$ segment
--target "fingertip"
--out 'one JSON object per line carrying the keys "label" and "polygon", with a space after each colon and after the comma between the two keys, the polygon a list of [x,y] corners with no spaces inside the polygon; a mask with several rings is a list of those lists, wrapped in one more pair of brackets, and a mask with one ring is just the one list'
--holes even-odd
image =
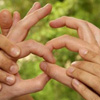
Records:
{"label": "fingertip", "polygon": [[13,64],[10,68],[10,72],[13,74],[17,74],[19,70],[19,68],[17,64]]}
{"label": "fingertip", "polygon": [[12,17],[11,12],[5,9],[1,11],[0,14],[0,24],[1,28],[6,29],[10,28],[12,24]]}
{"label": "fingertip", "polygon": [[14,57],[18,57],[20,55],[20,51],[21,52],[19,47],[15,46],[16,47],[11,48],[11,55]]}
{"label": "fingertip", "polygon": [[18,11],[14,11],[14,15],[18,15],[20,13]]}
{"label": "fingertip", "polygon": [[50,13],[52,9],[52,5],[49,3],[47,4],[42,8],[48,9],[46,10]]}
{"label": "fingertip", "polygon": [[46,71],[47,67],[47,63],[44,61],[45,62],[41,62],[40,65],[41,70]]}
{"label": "fingertip", "polygon": [[8,85],[13,85],[16,81],[16,79],[14,75],[9,75],[8,77],[7,75],[6,81]]}
{"label": "fingertip", "polygon": [[32,5],[36,7],[36,8],[40,8],[41,6],[42,5],[38,2],[36,2]]}
{"label": "fingertip", "polygon": [[47,3],[46,6],[50,6],[48,7],[52,8],[52,5],[49,3]]}
{"label": "fingertip", "polygon": [[56,59],[52,56],[54,55],[48,55],[50,56],[46,57],[47,61],[54,64],[56,61]]}
{"label": "fingertip", "polygon": [[13,16],[13,20],[17,19],[19,22],[20,18],[20,13],[18,11],[14,11]]}
{"label": "fingertip", "polygon": [[6,9],[4,9],[0,11],[0,14],[1,16],[8,15],[10,14],[11,16],[11,12]]}
{"label": "fingertip", "polygon": [[49,23],[50,27],[53,27],[53,21],[50,21]]}
{"label": "fingertip", "polygon": [[58,25],[55,21],[57,20],[53,20],[49,22],[50,27],[54,28],[58,28]]}
{"label": "fingertip", "polygon": [[83,48],[79,50],[79,54],[83,57],[88,53],[88,50],[84,48]]}

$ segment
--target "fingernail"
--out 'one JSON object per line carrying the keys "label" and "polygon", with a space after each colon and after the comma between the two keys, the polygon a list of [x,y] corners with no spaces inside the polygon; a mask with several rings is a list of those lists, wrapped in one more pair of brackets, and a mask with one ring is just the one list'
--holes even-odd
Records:
{"label": "fingernail", "polygon": [[14,56],[19,56],[20,54],[20,49],[18,48],[12,48],[11,51]]}
{"label": "fingernail", "polygon": [[76,69],[74,67],[70,67],[66,70],[70,73],[71,73]]}
{"label": "fingernail", "polygon": [[6,79],[7,83],[9,84],[13,84],[15,80],[14,76],[8,76]]}
{"label": "fingernail", "polygon": [[10,71],[14,74],[16,74],[17,73],[19,69],[17,65],[13,65],[10,67]]}
{"label": "fingernail", "polygon": [[73,78],[73,83],[75,86],[79,86],[80,82],[78,80],[74,79]]}
{"label": "fingernail", "polygon": [[46,62],[42,62],[41,65],[40,65],[42,70],[45,71],[46,71],[47,67],[47,63]]}
{"label": "fingernail", "polygon": [[86,55],[88,52],[89,51],[85,49],[81,49],[80,52],[81,54]]}
{"label": "fingernail", "polygon": [[78,62],[76,60],[74,63],[73,61],[71,65],[73,66],[77,65]]}

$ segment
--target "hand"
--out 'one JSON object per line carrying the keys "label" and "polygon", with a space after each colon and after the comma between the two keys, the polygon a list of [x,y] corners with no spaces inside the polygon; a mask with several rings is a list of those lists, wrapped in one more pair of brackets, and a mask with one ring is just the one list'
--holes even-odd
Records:
{"label": "hand", "polygon": [[82,95],[84,99],[85,98],[87,100],[100,100],[100,90],[99,86],[100,82],[100,54],[97,54],[91,51],[89,51],[85,49],[80,49],[79,52],[83,59],[84,57],[84,59],[88,61],[77,61],[73,63],[72,62],[71,68],[70,66],[67,70],[67,75],[73,78],[72,83],[72,84],[76,91]]}
{"label": "hand", "polygon": [[[7,37],[3,36],[3,35],[7,33],[7,32],[11,26],[12,22],[11,18],[11,14],[6,10],[4,10],[0,12],[0,23],[1,29],[3,32],[3,34],[0,34],[0,49],[1,47],[0,53],[1,57],[0,55],[0,82],[3,82],[9,85],[10,85],[14,84],[15,80],[15,78],[13,74],[16,74],[18,72],[18,68],[17,64],[13,61],[12,62],[9,58],[8,60],[1,51],[2,50],[10,56],[16,58],[14,57],[18,57],[20,54],[20,48],[16,45],[8,40]],[[0,85],[0,91],[1,89],[1,83]],[[5,17],[6,16],[8,17]]]}
{"label": "hand", "polygon": [[[36,42],[37,41],[29,40],[24,42],[20,42],[20,41],[24,40],[24,39],[26,36],[28,31],[32,26],[33,25],[34,25],[41,19],[50,13],[51,9],[51,4],[50,6],[49,4],[44,7],[38,10],[38,9],[32,13],[32,12],[31,10],[31,14],[30,14],[24,18],[24,19],[20,21],[15,24],[14,25],[9,32],[8,35],[7,35],[10,40],[15,42],[20,48],[21,52],[20,56],[16,59],[13,60],[16,60],[22,57],[26,56],[30,53],[33,53],[44,58],[45,60],[51,62],[51,63],[55,61],[54,60],[53,56],[49,50],[49,49],[45,47],[45,46],[41,44]],[[3,83],[3,88],[1,92],[0,93],[0,99],[7,100],[11,99],[11,98],[26,94],[34,92],[39,91],[44,87],[50,78],[45,74],[42,74],[34,79],[28,80],[22,80],[19,75],[20,74],[17,74],[15,75],[16,79],[16,83],[12,86],[8,86],[4,84]],[[34,20],[30,18],[33,18],[34,16]],[[32,9],[33,10],[34,6]],[[47,56],[48,53],[48,58]],[[18,35],[17,33],[18,31]],[[19,41],[20,43],[18,43]],[[24,46],[24,50],[23,48]],[[42,52],[41,50],[42,48]],[[6,93],[6,97],[5,95]],[[37,19],[38,18],[40,19]],[[31,26],[28,26],[29,25]],[[29,87],[30,86],[32,87]],[[16,92],[17,91],[19,92]]]}
{"label": "hand", "polygon": [[[66,35],[56,38],[48,42],[46,45],[51,51],[54,49],[59,49],[65,47],[70,50],[76,52],[80,52],[78,51],[82,48],[85,48],[94,52],[98,54],[100,53],[100,41],[99,43],[100,39],[100,30],[95,26],[90,23],[87,22],[82,20],[73,18],[71,17],[62,17],[58,19],[50,22],[50,26],[54,27],[52,28],[57,28],[61,27],[66,26],[70,28],[76,29],[78,32],[80,39],[70,36]],[[71,86],[72,78],[67,75],[66,77],[66,69],[59,66],[55,64],[51,64],[47,62],[42,62],[40,66],[41,69],[48,75],[52,78],[72,88],[73,88],[72,84]]]}

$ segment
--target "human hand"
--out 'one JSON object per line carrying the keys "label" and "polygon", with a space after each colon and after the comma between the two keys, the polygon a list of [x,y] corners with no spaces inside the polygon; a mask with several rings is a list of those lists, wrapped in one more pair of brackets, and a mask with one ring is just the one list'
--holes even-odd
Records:
{"label": "human hand", "polygon": [[[72,28],[78,31],[78,32],[80,39],[70,36],[66,35],[56,38],[48,42],[46,45],[51,51],[52,53],[53,49],[59,49],[65,47],[70,50],[76,52],[80,52],[78,51],[82,48],[85,48],[94,52],[98,54],[100,53],[100,41],[99,43],[100,39],[100,31],[97,27],[92,24],[82,20],[73,18],[71,17],[62,17],[58,19],[51,22],[50,21],[50,26],[54,27],[52,28],[57,28],[61,27],[66,26],[70,28]],[[66,77],[66,70],[65,68],[61,68],[61,67],[55,64],[51,64],[47,62],[42,62],[40,66],[40,67],[47,75],[56,80],[72,88],[73,88],[72,84],[71,86],[72,78],[67,75]]]}
{"label": "human hand", "polygon": [[[14,57],[14,58],[19,56],[20,54],[20,48],[16,45],[8,40],[7,37],[3,36],[6,35],[9,30],[10,26],[11,28],[12,22],[12,18],[10,12],[6,10],[4,10],[0,12],[0,26],[3,33],[1,34],[0,35],[0,49],[1,47],[0,53],[1,57],[0,55],[0,82],[5,83],[9,85],[10,85],[14,84],[15,80],[15,78],[13,74],[16,74],[18,71],[18,65],[13,61],[12,61],[9,59],[5,57],[4,53],[7,53],[9,56]],[[0,83],[0,91],[2,87]],[[4,52],[1,52],[2,49]]]}
{"label": "human hand", "polygon": [[[45,47],[45,46],[41,44],[36,42],[37,41],[30,40],[23,42],[21,42],[20,41],[24,40],[24,38],[25,38],[27,34],[29,29],[34,25],[41,19],[50,13],[51,9],[51,4],[50,6],[49,4],[44,7],[38,10],[37,10],[30,14],[24,19],[20,21],[18,19],[17,23],[16,21],[17,25],[16,24],[12,27],[7,36],[10,40],[15,42],[19,46],[21,51],[23,51],[17,59],[13,59],[12,57],[12,59],[15,61],[20,58],[25,56],[29,54],[29,53],[33,53],[44,58],[45,60],[51,62],[51,63],[55,61],[54,60],[53,56],[49,50],[49,49]],[[15,75],[16,79],[16,83],[12,86],[8,86],[4,84],[3,83],[3,88],[1,92],[0,93],[0,98],[4,100],[8,100],[14,97],[15,97],[26,94],[38,91],[42,89],[43,89],[43,88],[50,78],[45,74],[43,74],[34,79],[28,80],[22,80],[19,75],[20,74],[17,74]],[[35,21],[31,20],[30,20],[31,18],[35,17],[34,20]],[[47,56],[48,53],[48,58]],[[28,87],[31,86],[30,88]],[[20,28],[19,26],[20,24]],[[18,31],[18,35],[17,33]],[[20,42],[19,44],[18,42],[19,42]],[[24,46],[24,50],[23,48]],[[42,52],[41,50],[42,48]],[[6,93],[6,97],[5,95]],[[29,25],[31,26],[28,26]],[[17,91],[19,92],[16,92]]]}
{"label": "human hand", "polygon": [[72,81],[72,85],[77,92],[82,95],[84,99],[89,100],[100,100],[100,90],[99,86],[100,82],[100,54],[95,53],[91,51],[89,51],[86,49],[81,49],[80,48],[79,53],[82,57],[83,59],[84,57],[85,61],[77,61],[73,63],[72,62],[71,68],[70,66],[67,70],[67,75],[73,78]]}

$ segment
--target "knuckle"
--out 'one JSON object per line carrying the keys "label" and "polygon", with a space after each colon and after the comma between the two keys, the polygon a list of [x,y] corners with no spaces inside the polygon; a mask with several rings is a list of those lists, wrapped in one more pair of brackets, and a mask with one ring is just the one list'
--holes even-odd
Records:
{"label": "knuckle", "polygon": [[66,20],[67,17],[65,16],[60,17],[64,20]]}
{"label": "knuckle", "polygon": [[19,21],[16,25],[17,26],[19,26],[21,30],[27,30],[27,23],[23,20]]}
{"label": "knuckle", "polygon": [[63,39],[61,40],[66,42],[64,43],[68,43],[67,42],[70,38],[70,36],[68,35],[64,35],[59,39]]}
{"label": "knuckle", "polygon": [[37,82],[37,88],[38,86],[37,90],[40,91],[44,89],[43,83],[40,81]]}
{"label": "knuckle", "polygon": [[33,40],[28,40],[27,43],[28,47],[32,47],[32,45],[33,45],[37,42]]}
{"label": "knuckle", "polygon": [[82,28],[84,25],[87,26],[89,25],[85,22],[87,21],[81,20],[80,19],[80,24]]}
{"label": "knuckle", "polygon": [[69,38],[69,35],[64,35],[61,37],[65,38]]}
{"label": "knuckle", "polygon": [[47,47],[51,42],[52,41],[48,41],[46,44]]}

